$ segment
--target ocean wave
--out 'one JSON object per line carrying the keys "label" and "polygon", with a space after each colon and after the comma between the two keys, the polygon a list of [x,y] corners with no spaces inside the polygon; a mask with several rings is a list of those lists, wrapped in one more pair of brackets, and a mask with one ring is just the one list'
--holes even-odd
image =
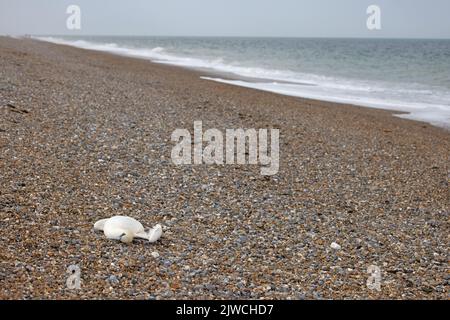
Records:
{"label": "ocean wave", "polygon": [[374,108],[384,109],[408,113],[395,115],[399,117],[413,120],[424,121],[434,125],[448,128],[450,125],[450,108],[446,105],[417,103],[392,100],[386,100],[381,98],[363,97],[349,94],[350,89],[345,93],[341,91],[336,92],[320,86],[314,87],[293,85],[291,84],[259,82],[249,82],[238,80],[232,80],[210,77],[200,77],[203,79],[259,90],[271,92],[279,94],[304,98],[356,105]]}

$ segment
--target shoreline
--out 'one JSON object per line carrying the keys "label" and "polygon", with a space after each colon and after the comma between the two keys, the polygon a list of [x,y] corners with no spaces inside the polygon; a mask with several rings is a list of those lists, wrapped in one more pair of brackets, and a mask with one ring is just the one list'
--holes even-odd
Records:
{"label": "shoreline", "polygon": [[[0,211],[3,245],[0,249],[0,299],[87,299],[91,298],[126,299],[369,299],[447,299],[448,265],[450,132],[426,123],[393,117],[391,111],[286,96],[199,79],[200,72],[139,59],[32,40],[0,37]],[[178,128],[191,130],[195,120],[202,120],[205,128],[275,128],[280,130],[280,165],[278,174],[271,177],[260,176],[260,167],[246,165],[176,166],[171,163],[171,133]],[[162,237],[155,245],[137,241],[129,246],[110,240],[93,231],[93,222],[117,214],[133,216],[147,227],[160,223],[165,230]],[[367,289],[367,268],[372,265],[380,266],[382,274],[381,292]],[[68,290],[65,285],[70,265],[81,266],[81,290]]]}
{"label": "shoreline", "polygon": [[283,85],[290,85],[315,87],[315,84],[308,83],[292,82],[284,80],[279,80],[267,78],[261,78],[241,75],[227,71],[216,70],[212,68],[182,65],[169,61],[159,61],[137,54],[117,52],[105,49],[101,49],[68,43],[64,40],[56,39],[45,37],[32,37],[31,39],[60,45],[64,45],[86,50],[101,52],[120,56],[133,58],[142,60],[157,64],[168,65],[181,68],[188,70],[199,72],[199,77],[205,80],[228,84],[245,88],[305,99],[334,103],[338,105],[349,105],[380,110],[388,110],[395,116],[405,119],[427,123],[444,129],[450,132],[450,118],[445,121],[436,119],[435,117],[425,116],[423,114],[435,112],[428,107],[429,111],[414,111],[408,103],[404,102],[372,101],[367,100],[359,103],[352,98],[333,97],[307,93],[299,93],[295,91],[290,92],[286,88],[282,90],[271,87],[270,84],[276,83]]}

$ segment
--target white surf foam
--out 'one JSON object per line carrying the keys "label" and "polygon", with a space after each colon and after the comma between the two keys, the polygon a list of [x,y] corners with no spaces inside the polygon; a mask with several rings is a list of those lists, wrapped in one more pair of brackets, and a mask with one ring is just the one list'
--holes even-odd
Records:
{"label": "white surf foam", "polygon": [[[249,82],[238,80],[230,80],[218,78],[206,77],[202,77],[202,79],[209,80],[234,85],[286,95],[318,100],[357,105],[362,106],[404,112],[407,114],[397,114],[398,117],[427,122],[436,126],[450,128],[450,108],[445,105],[428,105],[421,103],[410,103],[402,101],[391,100],[387,101],[382,99],[352,96],[350,92],[346,95],[341,91],[335,91],[318,86],[309,86],[281,83],[253,82]],[[347,87],[346,91],[353,90]]]}

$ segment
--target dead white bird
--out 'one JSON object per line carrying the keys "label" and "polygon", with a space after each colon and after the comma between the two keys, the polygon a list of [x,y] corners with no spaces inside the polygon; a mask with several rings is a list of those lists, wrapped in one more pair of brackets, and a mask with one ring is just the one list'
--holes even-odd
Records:
{"label": "dead white bird", "polygon": [[103,231],[105,235],[108,239],[119,240],[125,243],[131,243],[134,238],[140,238],[145,239],[152,243],[157,241],[161,237],[162,233],[162,228],[160,224],[158,224],[147,232],[145,230],[143,226],[140,222],[133,218],[126,216],[114,216],[108,219],[104,219],[97,221],[94,225],[94,230],[98,230]]}

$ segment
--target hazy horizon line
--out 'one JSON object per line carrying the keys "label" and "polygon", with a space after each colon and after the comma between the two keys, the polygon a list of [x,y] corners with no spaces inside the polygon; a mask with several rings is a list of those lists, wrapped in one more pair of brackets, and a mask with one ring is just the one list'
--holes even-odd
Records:
{"label": "hazy horizon line", "polygon": [[427,38],[415,37],[393,37],[373,36],[369,37],[351,36],[336,37],[330,36],[262,36],[246,35],[242,36],[230,35],[161,35],[123,34],[0,34],[0,36],[6,36],[25,37],[29,36],[40,37],[111,37],[153,37],[176,38],[250,38],[273,39],[360,39],[369,40],[371,39],[388,40],[450,40],[450,38],[437,38],[431,37]]}

